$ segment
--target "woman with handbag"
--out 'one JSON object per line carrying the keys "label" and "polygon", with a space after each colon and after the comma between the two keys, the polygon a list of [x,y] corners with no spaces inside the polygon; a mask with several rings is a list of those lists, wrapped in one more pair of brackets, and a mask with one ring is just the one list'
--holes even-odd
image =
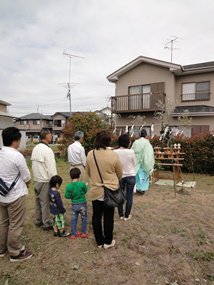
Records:
{"label": "woman with handbag", "polygon": [[100,131],[96,136],[94,145],[95,149],[89,152],[87,156],[86,163],[86,174],[89,179],[89,190],[88,197],[92,202],[93,213],[92,218],[92,223],[95,239],[97,244],[99,248],[109,249],[115,245],[115,240],[113,239],[114,217],[114,207],[107,207],[104,202],[104,186],[108,187],[113,191],[118,189],[119,185],[119,181],[122,176],[122,167],[119,158],[116,153],[109,148],[111,140],[111,136],[109,132],[105,131]]}

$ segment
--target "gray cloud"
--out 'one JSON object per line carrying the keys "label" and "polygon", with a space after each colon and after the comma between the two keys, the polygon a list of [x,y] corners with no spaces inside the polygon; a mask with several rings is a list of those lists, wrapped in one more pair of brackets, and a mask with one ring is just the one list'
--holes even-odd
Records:
{"label": "gray cloud", "polygon": [[175,45],[180,49],[173,52],[174,62],[182,64],[194,63],[213,60],[212,54],[213,50],[213,33],[214,25],[213,18],[214,2],[210,0],[204,1],[196,0],[183,0],[177,1],[173,0],[104,0],[100,1],[90,0],[65,0],[59,1],[51,0],[13,1],[0,1],[0,99],[11,102],[10,113],[18,116],[39,110],[46,114],[52,114],[56,111],[69,111],[69,104],[66,98],[68,77],[69,59],[62,55],[63,51],[82,56],[84,59],[72,58],[71,81],[79,83],[71,89],[73,110],[94,110],[105,107],[107,103],[107,98],[114,95],[114,86],[106,80],[106,76],[138,56],[142,55],[170,61],[170,51],[163,48],[169,37],[173,35],[181,37]]}

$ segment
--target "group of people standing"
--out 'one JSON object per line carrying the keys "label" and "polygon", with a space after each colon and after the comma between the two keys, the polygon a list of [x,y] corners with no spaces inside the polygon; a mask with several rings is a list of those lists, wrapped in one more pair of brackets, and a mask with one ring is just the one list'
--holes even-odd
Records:
{"label": "group of people standing", "polygon": [[[87,237],[87,200],[92,202],[92,223],[95,239],[98,247],[106,249],[113,247],[116,243],[113,237],[114,219],[114,208],[109,208],[104,205],[104,193],[103,184],[114,191],[118,189],[119,183],[121,188],[126,190],[126,203],[118,207],[119,216],[121,220],[128,221],[131,217],[131,212],[133,201],[133,191],[136,184],[137,191],[143,192],[149,188],[145,186],[145,182],[153,170],[154,162],[154,158],[153,149],[149,141],[145,138],[146,134],[145,129],[140,132],[140,139],[136,140],[130,149],[130,139],[127,133],[122,135],[118,138],[118,148],[114,150],[110,147],[111,141],[111,134],[106,131],[102,131],[96,134],[94,145],[94,149],[90,151],[86,157],[84,148],[82,144],[84,137],[84,133],[78,130],[74,136],[74,142],[68,148],[68,161],[70,165],[70,174],[71,182],[66,186],[65,197],[71,200],[72,206],[71,235],[65,231],[65,219],[64,215],[65,211],[59,189],[62,183],[62,179],[57,173],[56,163],[53,151],[49,146],[52,140],[52,135],[48,129],[42,129],[40,133],[40,143],[34,147],[31,157],[34,180],[35,204],[35,225],[45,230],[53,229],[55,236],[65,237],[69,235],[72,240],[79,236],[83,238]],[[18,172],[20,175],[18,180],[5,198],[0,195],[0,257],[5,256],[8,252],[10,256],[10,261],[20,261],[28,259],[32,256],[32,252],[28,251],[21,242],[21,235],[26,213],[26,202],[25,197],[28,192],[28,186],[31,180],[30,173],[23,156],[18,150],[20,144],[21,134],[17,128],[11,127],[2,131],[3,147],[0,151],[0,162],[2,166],[0,170],[0,178],[4,179],[7,184],[11,185]],[[79,213],[82,219],[82,226],[80,234],[77,230],[77,222]],[[97,164],[99,166],[100,174],[97,168]],[[50,212],[54,220],[51,220]]]}

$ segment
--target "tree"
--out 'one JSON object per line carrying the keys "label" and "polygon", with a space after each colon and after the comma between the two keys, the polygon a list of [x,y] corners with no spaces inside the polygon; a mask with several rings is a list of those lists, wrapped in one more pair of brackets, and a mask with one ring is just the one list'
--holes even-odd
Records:
{"label": "tree", "polygon": [[110,126],[105,122],[97,115],[93,112],[83,112],[85,113],[78,112],[73,115],[69,118],[67,126],[63,129],[63,139],[62,139],[60,148],[63,153],[66,154],[67,146],[73,142],[74,133],[79,130],[84,132],[84,139],[83,146],[85,147],[86,153],[93,148],[93,143],[97,132],[101,130],[107,130],[111,131]]}

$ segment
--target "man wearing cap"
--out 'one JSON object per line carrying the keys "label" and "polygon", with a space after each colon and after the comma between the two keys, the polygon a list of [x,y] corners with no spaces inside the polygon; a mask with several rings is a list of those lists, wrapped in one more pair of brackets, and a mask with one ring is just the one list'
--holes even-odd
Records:
{"label": "man wearing cap", "polygon": [[68,155],[68,162],[70,163],[71,169],[76,167],[80,169],[81,172],[80,181],[84,181],[85,179],[85,171],[86,159],[85,150],[82,144],[84,136],[84,133],[81,131],[76,131],[74,135],[74,143],[68,146],[68,151],[67,149]]}

